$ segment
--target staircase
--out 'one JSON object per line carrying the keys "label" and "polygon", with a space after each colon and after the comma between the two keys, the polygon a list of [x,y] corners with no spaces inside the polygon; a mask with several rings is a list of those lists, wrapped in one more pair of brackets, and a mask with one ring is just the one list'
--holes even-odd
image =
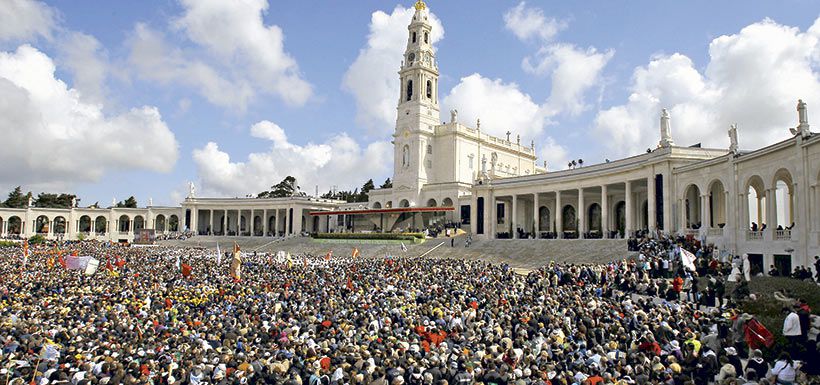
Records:
{"label": "staircase", "polygon": [[535,269],[548,264],[552,261],[563,263],[605,263],[627,257],[633,254],[627,251],[627,245],[626,240],[603,239],[589,240],[540,239],[536,240],[527,239],[517,240],[475,240],[470,247],[464,247],[464,237],[458,237],[452,249],[448,243],[432,252],[427,256],[439,258],[458,258],[487,261],[499,263],[507,263],[516,268],[525,269]]}
{"label": "staircase", "polygon": [[331,250],[337,255],[350,255],[354,247],[359,249],[361,257],[383,258],[388,255],[416,257],[427,253],[426,257],[437,258],[450,258],[487,261],[497,263],[507,263],[515,268],[525,270],[536,269],[553,261],[561,263],[605,263],[627,257],[635,254],[627,251],[626,240],[603,239],[587,240],[542,239],[502,240],[475,239],[470,247],[465,247],[465,235],[455,236],[454,247],[450,246],[450,238],[443,237],[428,240],[421,244],[406,243],[408,251],[403,253],[399,244],[337,244],[321,243],[305,237],[293,237],[281,239],[254,237],[221,237],[199,236],[184,240],[160,241],[160,245],[191,247],[202,247],[214,250],[218,241],[223,251],[231,249],[235,240],[244,252],[276,252],[281,250],[296,254],[324,255]]}

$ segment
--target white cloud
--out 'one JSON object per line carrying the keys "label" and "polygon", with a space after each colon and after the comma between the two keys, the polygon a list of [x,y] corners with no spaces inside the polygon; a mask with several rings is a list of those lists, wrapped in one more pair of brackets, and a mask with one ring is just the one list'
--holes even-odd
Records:
{"label": "white cloud", "polygon": [[820,62],[820,17],[807,32],[766,20],[749,25],[736,34],[721,36],[712,41],[709,48],[710,59],[703,72],[698,71],[690,59],[679,53],[651,58],[649,64],[635,69],[630,87],[631,93],[627,102],[599,112],[595,121],[597,134],[617,156],[631,155],[656,146],[659,138],[659,113],[662,108],[668,108],[672,119],[672,134],[677,145],[688,145],[701,142],[706,147],[728,148],[727,128],[733,121],[739,124],[738,136],[741,148],[754,149],[789,137],[788,127],[797,125],[795,107],[798,97],[815,106],[820,105],[820,72],[815,70]]}
{"label": "white cloud", "polygon": [[178,157],[177,143],[174,135],[163,121],[158,110],[153,107],[134,108],[118,115],[105,116],[101,105],[86,103],[80,99],[79,92],[53,76],[56,68],[51,58],[31,46],[23,45],[14,52],[0,52],[0,134],[4,139],[4,151],[0,152],[0,182],[10,184],[23,184],[48,187],[66,186],[79,182],[99,180],[106,171],[113,169],[138,169],[162,172],[171,171]]}
{"label": "white cloud", "polygon": [[511,131],[513,135],[520,134],[523,140],[536,137],[543,129],[546,123],[546,118],[537,104],[533,102],[530,96],[520,91],[516,83],[505,83],[499,79],[491,80],[476,73],[461,79],[460,83],[453,88],[443,101],[446,111],[457,109],[459,113],[459,121],[470,126],[475,126],[476,119],[481,119],[481,131],[500,137],[504,137],[506,131]]}
{"label": "white cloud", "polygon": [[100,43],[95,37],[79,32],[71,32],[64,37],[58,47],[60,64],[68,69],[72,75],[72,87],[80,91],[82,98],[97,103],[104,102],[106,91],[105,82],[110,68],[107,63],[107,55]]}
{"label": "white cloud", "polygon": [[245,161],[232,161],[231,156],[220,149],[217,143],[209,142],[203,148],[193,150],[193,157],[204,193],[217,196],[241,196],[266,190],[290,174],[295,177],[304,191],[312,195],[315,185],[319,185],[320,191],[326,191],[334,185],[344,188],[350,188],[361,185],[366,179],[381,177],[389,173],[392,166],[392,145],[388,142],[374,142],[363,148],[354,140],[344,133],[335,136],[320,144],[310,143],[303,145],[290,143],[284,130],[273,122],[261,121],[251,126],[251,136],[271,141],[271,148],[265,152],[249,153]]}
{"label": "white cloud", "polygon": [[600,82],[601,72],[614,54],[613,50],[599,52],[595,47],[579,48],[573,44],[552,42],[556,34],[567,27],[567,22],[545,17],[542,9],[535,7],[527,7],[525,2],[520,2],[517,6],[510,9],[504,15],[505,27],[522,41],[534,39],[539,42],[540,47],[536,54],[522,60],[523,71],[539,76],[549,76],[551,80],[551,90],[549,98],[543,106],[544,114],[550,117],[565,113],[574,116],[588,108],[584,100],[586,92]]}
{"label": "white cloud", "polygon": [[526,7],[526,3],[522,1],[516,6],[507,11],[503,16],[506,28],[513,32],[520,40],[527,40],[533,38],[537,38],[543,41],[551,41],[556,34],[567,27],[567,23],[553,18],[549,18],[545,17],[543,11],[539,8]]}
{"label": "white cloud", "polygon": [[[345,73],[342,88],[353,95],[357,106],[356,121],[376,134],[391,133],[395,127],[396,113],[399,91],[399,80],[397,74],[407,42],[407,28],[414,13],[415,9],[398,6],[389,14],[379,10],[372,13],[367,42],[366,46],[360,50],[358,57]],[[432,27],[431,40],[434,45],[444,37],[444,30],[440,20],[430,13]]]}
{"label": "white cloud", "polygon": [[541,49],[538,54],[534,65],[531,58],[525,58],[522,64],[525,71],[539,75],[549,74],[551,78],[551,90],[549,98],[544,108],[547,115],[552,116],[565,112],[571,115],[577,115],[587,108],[584,102],[585,92],[600,82],[600,75],[603,69],[615,53],[611,50],[604,52],[598,52],[593,46],[583,50],[571,44],[552,44]]}
{"label": "white cloud", "polygon": [[178,45],[171,43],[162,32],[153,29],[142,23],[136,25],[128,44],[130,51],[129,62],[140,78],[157,81],[164,85],[180,84],[194,89],[211,104],[244,112],[259,94],[274,95],[289,105],[300,106],[307,102],[313,92],[310,84],[302,78],[297,62],[284,49],[284,34],[277,25],[264,25],[263,15],[268,11],[268,2],[264,0],[252,0],[233,2],[214,0],[180,0],[184,12],[172,22],[174,37],[184,42]]}
{"label": "white cloud", "polygon": [[569,159],[567,149],[556,142],[553,137],[547,137],[540,147],[538,153],[539,158],[542,162],[539,166],[543,166],[543,161],[547,161],[547,167],[548,171],[554,171],[563,170]]}
{"label": "white cloud", "polygon": [[39,36],[50,38],[52,30],[55,28],[55,12],[48,6],[38,1],[30,0],[4,0],[2,6],[0,6],[0,41],[9,40],[29,40]]}
{"label": "white cloud", "polygon": [[303,105],[312,94],[311,85],[303,80],[296,62],[284,49],[284,34],[279,26],[264,24],[263,15],[268,11],[269,5],[267,0],[248,0],[236,2],[228,2],[221,0],[180,0],[186,12],[175,22],[175,26],[183,30],[190,39],[216,56],[226,65],[231,67],[242,68],[241,72],[262,90],[276,95],[290,105]]}
{"label": "white cloud", "polygon": [[244,111],[254,95],[254,90],[245,79],[237,78],[228,79],[221,76],[217,70],[204,62],[189,56],[179,48],[171,47],[165,40],[163,35],[144,24],[139,23],[135,27],[134,31],[129,40],[130,50],[129,62],[133,65],[142,78],[159,82],[163,84],[170,84],[176,82],[197,89],[202,97],[214,105],[233,108]]}

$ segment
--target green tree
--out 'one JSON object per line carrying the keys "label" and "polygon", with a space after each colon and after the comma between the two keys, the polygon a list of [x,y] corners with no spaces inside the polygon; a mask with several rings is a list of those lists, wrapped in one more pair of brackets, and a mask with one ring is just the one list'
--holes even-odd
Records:
{"label": "green tree", "polygon": [[17,186],[8,194],[8,198],[3,202],[3,206],[10,208],[25,208],[28,203],[28,199],[32,196],[31,191],[24,195],[22,192],[21,186]]}
{"label": "green tree", "polygon": [[73,201],[76,197],[76,195],[63,193],[59,194],[51,193],[40,193],[34,200],[34,204],[36,207],[49,208],[71,208]]}
{"label": "green tree", "polygon": [[137,208],[137,201],[134,196],[130,196],[130,197],[123,201],[118,202],[115,207],[120,208]]}
{"label": "green tree", "polygon": [[270,191],[265,191],[261,192],[256,196],[259,198],[274,198],[289,197],[298,195],[302,195],[299,191],[300,188],[297,184],[296,178],[289,175],[277,184],[272,186]]}
{"label": "green tree", "polygon": [[392,180],[388,177],[385,181],[380,187],[381,188],[392,188],[393,186]]}

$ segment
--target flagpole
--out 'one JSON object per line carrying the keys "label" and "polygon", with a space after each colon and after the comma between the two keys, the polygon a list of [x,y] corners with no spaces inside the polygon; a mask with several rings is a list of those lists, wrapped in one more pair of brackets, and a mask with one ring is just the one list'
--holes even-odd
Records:
{"label": "flagpole", "polygon": [[41,363],[42,357],[42,349],[41,347],[41,352],[35,365],[30,383],[34,383],[35,378],[36,378],[37,369],[39,366],[40,361]]}

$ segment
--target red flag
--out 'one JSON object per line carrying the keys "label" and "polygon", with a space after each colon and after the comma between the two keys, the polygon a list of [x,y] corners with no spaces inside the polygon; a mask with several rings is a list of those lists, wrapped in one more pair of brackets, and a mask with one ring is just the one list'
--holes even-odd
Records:
{"label": "red flag", "polygon": [[67,268],[67,264],[61,253],[58,253],[58,261],[59,263],[64,269]]}
{"label": "red flag", "polygon": [[116,257],[115,255],[115,260],[114,265],[118,267],[118,268],[122,268],[125,264],[125,260],[123,259],[118,255]]}
{"label": "red flag", "polygon": [[185,263],[182,263],[181,268],[183,277],[188,278],[191,276],[192,272],[192,266]]}
{"label": "red flag", "polygon": [[352,279],[351,279],[350,275],[348,275],[347,282],[347,289],[352,291],[353,289]]}
{"label": "red flag", "polygon": [[114,269],[114,268],[110,261],[110,256],[106,261],[106,269],[109,271],[113,271]]}
{"label": "red flag", "polygon": [[328,252],[325,257],[325,260],[328,261],[331,259],[332,255],[332,250]]}
{"label": "red flag", "polygon": [[359,252],[358,248],[353,248],[352,253],[352,258],[355,258],[359,256],[360,254],[360,250]]}

